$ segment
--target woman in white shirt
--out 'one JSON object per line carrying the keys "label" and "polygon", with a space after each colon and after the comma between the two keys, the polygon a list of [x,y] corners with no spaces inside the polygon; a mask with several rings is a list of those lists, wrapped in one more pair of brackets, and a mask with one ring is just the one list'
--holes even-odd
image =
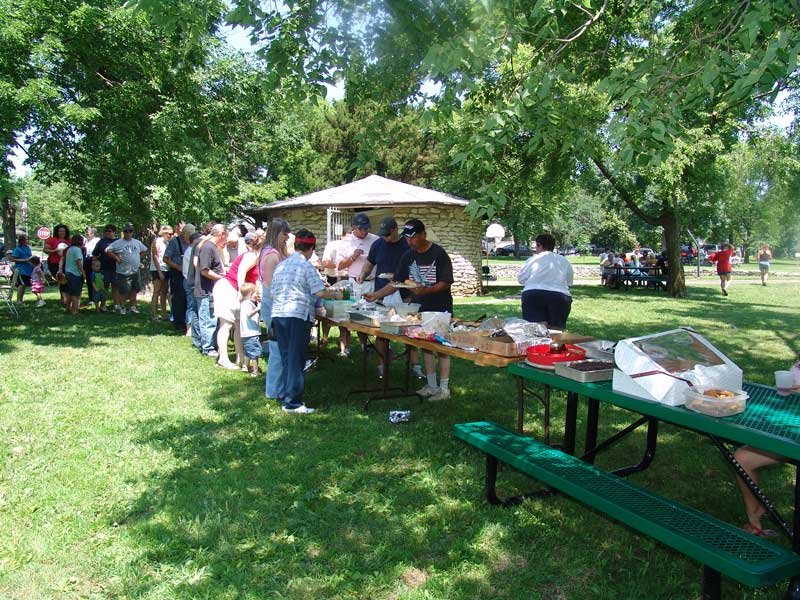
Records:
{"label": "woman in white shirt", "polygon": [[550,328],[564,330],[571,310],[572,299],[569,288],[573,283],[574,273],[571,265],[566,258],[553,252],[556,240],[550,234],[541,234],[535,238],[536,253],[528,259],[518,275],[518,281],[524,286],[522,297],[522,317],[529,322],[545,322]]}

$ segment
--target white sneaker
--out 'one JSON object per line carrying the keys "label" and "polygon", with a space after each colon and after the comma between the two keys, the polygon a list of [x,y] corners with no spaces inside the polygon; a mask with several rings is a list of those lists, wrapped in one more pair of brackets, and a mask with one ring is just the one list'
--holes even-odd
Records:
{"label": "white sneaker", "polygon": [[45,302],[43,299],[38,301],[37,302],[36,306],[39,307],[45,306]]}
{"label": "white sneaker", "polygon": [[135,306],[130,306],[129,311],[130,312],[134,314],[139,314],[140,312],[137,306],[133,305]]}
{"label": "white sneaker", "polygon": [[423,397],[430,397],[438,394],[440,391],[439,387],[432,387],[426,384],[424,387],[416,391],[416,395]]}
{"label": "white sneaker", "polygon": [[300,403],[299,405],[295,406],[291,404],[285,404],[281,407],[284,412],[296,414],[313,414],[316,410],[308,407],[304,404]]}
{"label": "white sneaker", "polygon": [[450,389],[442,389],[440,388],[437,393],[428,397],[428,402],[434,402],[446,400],[450,398]]}

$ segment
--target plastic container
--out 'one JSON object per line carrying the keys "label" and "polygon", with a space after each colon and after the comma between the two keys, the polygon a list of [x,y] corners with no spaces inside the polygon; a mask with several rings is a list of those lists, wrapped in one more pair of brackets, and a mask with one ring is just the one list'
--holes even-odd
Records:
{"label": "plastic container", "polygon": [[449,332],[451,316],[450,312],[431,312],[428,311],[420,313],[421,323],[423,330],[445,335]]}
{"label": "plastic container", "polygon": [[391,307],[396,313],[401,316],[405,316],[418,313],[421,305],[417,303],[402,303],[398,304],[390,304],[385,306]]}
{"label": "plastic container", "polygon": [[706,395],[706,392],[710,390],[721,390],[721,388],[708,388],[696,386],[687,389],[685,393],[685,406],[689,409],[704,414],[715,417],[726,417],[741,413],[745,410],[748,396],[746,392],[739,390],[722,390],[734,394],[730,397],[717,397]]}

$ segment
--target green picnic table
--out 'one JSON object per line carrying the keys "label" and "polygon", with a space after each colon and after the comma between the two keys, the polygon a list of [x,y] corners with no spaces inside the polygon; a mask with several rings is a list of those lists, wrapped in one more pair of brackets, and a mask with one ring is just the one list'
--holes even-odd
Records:
{"label": "green picnic table", "polygon": [[[679,406],[673,407],[615,392],[611,382],[582,383],[521,363],[507,367],[518,383],[518,408],[517,433],[486,421],[455,425],[455,435],[486,454],[486,497],[492,504],[510,505],[519,499],[499,500],[495,490],[498,460],[544,483],[551,489],[570,496],[703,564],[703,598],[721,598],[721,573],[745,585],[756,587],[791,578],[786,598],[800,599],[800,468],[800,396],[780,397],[772,387],[747,383],[743,386],[749,395],[746,410],[741,414],[723,418],[707,416]],[[707,436],[745,481],[773,519],[792,542],[791,550],[751,535],[700,511],[687,507],[628,481],[624,477],[648,467],[655,457],[659,422],[667,423]],[[729,446],[731,444],[744,444],[781,455],[796,467],[794,514],[788,523],[737,463]],[[646,445],[639,463],[608,472],[592,464],[597,455],[642,425],[647,427]],[[618,407],[639,415],[632,423],[605,440],[598,442],[598,424],[601,406]],[[534,395],[544,406],[545,436],[542,442],[523,435],[525,394]],[[550,445],[550,415],[551,389],[567,391],[563,444],[558,449]],[[575,455],[579,397],[587,398],[586,431],[583,454]]]}

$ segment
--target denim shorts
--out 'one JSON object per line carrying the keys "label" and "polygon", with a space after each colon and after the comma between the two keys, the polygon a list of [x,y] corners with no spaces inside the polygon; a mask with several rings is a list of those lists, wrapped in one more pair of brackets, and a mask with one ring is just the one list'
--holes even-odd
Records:
{"label": "denim shorts", "polygon": [[248,359],[256,359],[262,357],[263,350],[259,336],[248,337],[242,338],[242,343],[245,355]]}

